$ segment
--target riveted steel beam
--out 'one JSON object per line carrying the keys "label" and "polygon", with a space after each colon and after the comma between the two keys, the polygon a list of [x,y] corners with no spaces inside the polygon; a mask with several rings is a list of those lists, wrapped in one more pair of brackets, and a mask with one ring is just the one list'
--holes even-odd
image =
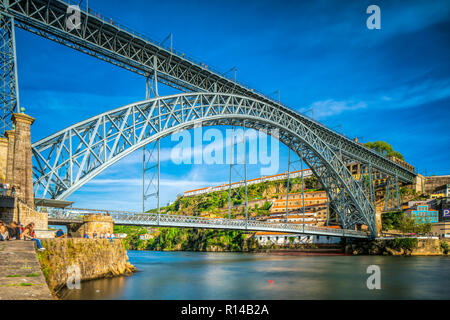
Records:
{"label": "riveted steel beam", "polygon": [[406,183],[412,183],[416,174],[408,169],[326,127],[318,122],[298,113],[277,101],[233,79],[226,76],[202,63],[188,57],[184,54],[162,45],[90,10],[80,10],[80,27],[69,30],[66,25],[67,9],[70,3],[58,0],[4,0],[0,11],[14,17],[15,22],[18,27],[126,69],[146,77],[156,71],[159,81],[183,91],[211,92],[239,95],[258,100],[277,108],[289,117],[293,117],[308,127],[325,143],[334,148],[339,148],[340,152],[356,161],[369,164],[376,170],[398,177],[399,181]]}
{"label": "riveted steel beam", "polygon": [[[204,126],[225,125],[235,125],[268,130],[279,129],[279,139],[305,160],[324,186],[332,202],[342,214],[347,211],[346,217],[341,217],[341,221],[347,221],[351,215],[348,225],[350,229],[359,224],[367,225],[373,233],[374,210],[364,191],[332,148],[299,119],[295,118],[273,105],[243,96],[214,93],[189,93],[155,98],[122,107],[96,116],[67,128],[33,144],[35,189],[36,196],[63,199],[104,170],[124,157],[145,145],[179,130],[192,128],[200,123]],[[299,151],[304,147],[304,153]]]}

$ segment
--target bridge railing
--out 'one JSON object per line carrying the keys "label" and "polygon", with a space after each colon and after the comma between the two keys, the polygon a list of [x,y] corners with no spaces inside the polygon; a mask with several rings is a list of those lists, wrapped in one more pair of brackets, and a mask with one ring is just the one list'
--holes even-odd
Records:
{"label": "bridge railing", "polygon": [[[204,227],[232,229],[233,228],[240,229],[274,231],[305,233],[316,233],[327,234],[337,236],[351,236],[364,237],[368,236],[368,232],[344,229],[338,229],[304,225],[300,224],[273,223],[261,221],[246,221],[242,219],[236,219],[210,218],[194,216],[188,216],[164,214],[148,213],[122,212],[118,211],[103,211],[105,215],[111,216],[116,224],[133,225],[150,225],[154,226],[163,225],[168,225],[188,227]],[[79,220],[83,215],[96,214],[85,209],[66,209],[64,210],[55,210],[48,213],[49,219],[62,220],[66,221],[71,220]]]}
{"label": "bridge railing", "polygon": [[[201,59],[193,57],[193,55],[181,52],[161,42],[155,40],[147,35],[138,32],[121,23],[117,19],[109,17],[101,13],[93,7],[81,6],[79,0],[59,0],[59,2],[69,5],[78,5],[84,13],[96,19],[100,20],[104,23],[109,24],[134,36],[138,37],[164,49],[171,53],[200,67],[213,72],[219,76],[224,78],[258,95],[263,97],[268,100],[281,105],[285,108],[294,112],[298,112],[296,109],[281,102],[282,101],[277,101],[272,97],[256,89],[248,84],[238,81],[231,76],[227,75],[228,72],[219,71],[219,68],[206,63],[201,62]],[[303,116],[307,117],[309,120],[320,124],[320,123],[307,115],[303,114]],[[335,133],[339,134],[336,130]]]}

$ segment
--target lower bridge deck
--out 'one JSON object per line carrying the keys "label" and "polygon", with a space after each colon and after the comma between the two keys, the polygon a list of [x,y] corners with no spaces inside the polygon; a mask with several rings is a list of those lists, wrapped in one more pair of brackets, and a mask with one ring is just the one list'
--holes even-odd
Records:
{"label": "lower bridge deck", "polygon": [[[149,213],[134,213],[108,212],[107,215],[111,216],[116,225],[142,226],[149,227],[166,227],[189,228],[237,230],[248,231],[279,232],[290,234],[294,234],[332,236],[364,239],[370,236],[368,232],[344,229],[338,229],[305,225],[301,224],[279,223],[271,223],[260,221],[250,221],[234,219],[208,218],[201,217],[163,214]],[[90,214],[89,213],[73,211],[65,211],[63,212],[50,212],[48,221],[50,225],[67,225],[73,223],[82,223],[84,215]]]}

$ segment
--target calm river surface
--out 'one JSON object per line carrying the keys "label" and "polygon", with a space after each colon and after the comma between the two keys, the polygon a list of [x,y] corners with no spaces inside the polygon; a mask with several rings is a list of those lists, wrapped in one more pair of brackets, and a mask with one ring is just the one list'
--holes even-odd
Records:
{"label": "calm river surface", "polygon": [[[153,300],[202,299],[450,299],[450,257],[411,257],[296,255],[234,253],[161,252],[148,252],[128,251],[130,262],[138,268],[139,272],[130,277],[124,277],[86,282],[81,283],[81,290],[66,290],[63,294],[63,299],[149,299]],[[378,265],[381,270],[381,290],[368,290],[365,283],[370,275],[365,272],[369,265]]]}

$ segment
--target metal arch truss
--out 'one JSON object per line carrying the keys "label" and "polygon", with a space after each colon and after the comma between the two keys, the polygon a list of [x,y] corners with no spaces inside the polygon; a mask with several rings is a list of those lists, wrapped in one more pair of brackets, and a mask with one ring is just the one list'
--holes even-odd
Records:
{"label": "metal arch truss", "polygon": [[396,211],[401,210],[401,202],[402,204],[401,195],[399,189],[398,179],[395,177],[388,176],[384,179],[386,179],[385,186],[385,193],[384,206],[383,211],[385,212]]}
{"label": "metal arch truss", "polygon": [[11,17],[0,12],[0,59],[1,63],[0,72],[0,106],[1,110],[0,119],[0,132],[2,135],[4,131],[12,129],[12,122],[11,117],[14,112],[17,112],[19,98],[18,93],[16,51],[15,40],[14,19]]}
{"label": "metal arch truss", "polygon": [[363,146],[347,138],[315,121],[260,93],[200,63],[186,57],[183,53],[179,53],[158,43],[138,34],[110,19],[106,19],[90,10],[82,9],[80,13],[80,28],[68,30],[66,24],[68,2],[57,0],[2,0],[0,4],[0,11],[9,15],[15,19],[16,26],[20,28],[126,69],[146,77],[150,74],[157,73],[158,81],[183,91],[210,92],[241,95],[261,101],[278,109],[288,115],[295,118],[313,131],[323,142],[342,154],[362,163],[370,163],[372,168],[393,176],[397,176],[401,182],[412,183],[417,174]]}
{"label": "metal arch truss", "polygon": [[[159,139],[142,148],[143,154],[143,169],[142,212],[146,212],[148,209],[152,209],[156,208],[158,214],[160,211],[160,141]],[[148,205],[148,201],[153,207],[147,209]]]}
{"label": "metal arch truss", "polygon": [[303,158],[317,176],[328,193],[331,203],[340,213],[340,218],[349,229],[361,223],[368,226],[371,233],[375,235],[375,216],[373,207],[358,183],[330,146],[325,143],[307,126],[300,120],[269,104],[242,96],[212,93],[191,93],[156,98],[125,106],[99,115],[67,128],[33,144],[34,163],[33,167],[35,195],[42,198],[64,199],[92,178],[127,155],[149,143],[179,130],[188,129],[200,124],[204,126],[221,125],[241,126],[245,121],[245,126],[268,132],[272,129],[279,129],[279,139],[300,156],[300,149],[303,148]]}
{"label": "metal arch truss", "polygon": [[[160,215],[153,213],[144,213],[120,212],[108,211],[108,213],[113,219],[115,224],[120,225],[172,227],[185,228],[225,229],[235,230],[262,231],[280,232],[292,234],[304,234],[330,236],[357,238],[366,238],[370,235],[366,232],[353,230],[337,229],[329,229],[311,226],[304,226],[297,224],[292,224],[270,223],[258,221],[251,221],[232,219],[204,218],[206,217],[173,215],[165,214]],[[61,211],[49,211],[48,214],[49,223],[57,225],[75,223],[82,223],[82,217],[85,213],[80,212],[76,209],[68,209]],[[89,212],[89,210],[80,210],[84,212]]]}

